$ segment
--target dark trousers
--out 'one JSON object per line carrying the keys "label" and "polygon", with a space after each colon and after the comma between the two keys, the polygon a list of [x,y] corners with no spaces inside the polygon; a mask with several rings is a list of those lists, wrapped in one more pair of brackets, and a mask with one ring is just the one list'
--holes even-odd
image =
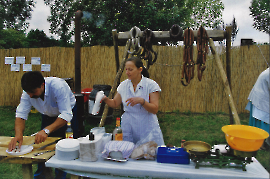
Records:
{"label": "dark trousers", "polygon": [[[78,132],[79,128],[77,118],[77,106],[76,104],[73,108],[72,113],[73,111],[73,117],[71,121],[71,126],[73,130],[73,137],[76,138],[80,137],[79,135],[78,137]],[[45,179],[45,163],[38,163],[38,168],[34,175],[34,179]],[[54,122],[58,118],[56,117],[51,117],[42,114],[42,119],[41,130],[43,129]],[[49,134],[49,137],[58,137],[65,138],[65,134],[67,127],[67,125],[66,125]],[[63,170],[55,169],[55,179],[65,179],[66,177],[66,172],[61,171]]]}

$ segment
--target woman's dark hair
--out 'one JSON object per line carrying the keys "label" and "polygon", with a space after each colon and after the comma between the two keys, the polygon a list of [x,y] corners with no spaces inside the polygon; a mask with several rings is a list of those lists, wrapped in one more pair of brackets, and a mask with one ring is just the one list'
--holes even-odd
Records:
{"label": "woman's dark hair", "polygon": [[21,83],[22,89],[26,92],[28,92],[33,93],[36,88],[40,88],[43,83],[45,83],[45,81],[43,75],[42,76],[41,72],[37,71],[30,71],[23,74],[23,75],[21,79]]}
{"label": "woman's dark hair", "polygon": [[150,78],[148,77],[150,77],[148,72],[146,68],[145,68],[141,59],[135,56],[128,58],[127,61],[132,61],[135,65],[137,68],[143,67],[141,68],[143,69],[141,73],[144,77]]}

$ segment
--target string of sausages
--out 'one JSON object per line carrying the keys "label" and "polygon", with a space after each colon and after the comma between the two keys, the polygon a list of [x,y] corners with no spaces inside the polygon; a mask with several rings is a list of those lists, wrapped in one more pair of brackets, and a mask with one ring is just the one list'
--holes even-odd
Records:
{"label": "string of sausages", "polygon": [[[194,78],[194,72],[195,64],[193,60],[193,50],[194,34],[192,30],[188,28],[184,31],[184,53],[182,75],[181,83],[185,86],[187,86],[190,82],[190,80]],[[198,78],[200,82],[202,79],[203,72],[206,68],[206,55],[209,51],[208,44],[209,38],[206,30],[201,26],[198,31],[197,34],[197,48],[198,52],[196,64],[197,66]],[[185,78],[186,84],[184,81]]]}
{"label": "string of sausages", "polygon": [[196,65],[197,63],[198,78],[200,82],[202,80],[202,76],[203,72],[206,68],[205,64],[206,62],[206,55],[209,51],[208,44],[209,38],[207,33],[205,29],[201,26],[198,31],[197,34],[197,47],[198,53],[197,60]]}
{"label": "string of sausages", "polygon": [[[152,45],[152,43],[155,37],[153,31],[149,29],[145,29],[143,32],[142,42],[143,50],[142,54],[141,55],[141,59],[147,60],[147,65],[146,69],[149,69],[150,65],[152,65],[156,62],[157,58],[157,53],[153,50]],[[152,53],[155,55],[154,59],[151,58],[153,58]]]}
{"label": "string of sausages", "polygon": [[[193,51],[194,35],[193,31],[191,29],[187,28],[184,32],[184,54],[183,58],[184,64],[183,62],[182,76],[181,83],[185,86],[187,86],[190,82],[191,78],[192,80],[194,76],[194,68],[195,64],[193,60]],[[186,84],[184,81],[185,78]]]}
{"label": "string of sausages", "polygon": [[[156,62],[157,58],[157,54],[152,47],[153,41],[155,37],[153,31],[147,28],[143,32],[142,42],[140,46],[140,36],[139,38],[141,32],[139,28],[135,26],[130,31],[130,35],[131,39],[127,42],[130,44],[128,51],[129,54],[134,55],[139,55],[141,59],[147,60],[147,65],[146,69],[149,69],[150,65],[152,65]],[[183,65],[181,83],[186,87],[194,77],[195,64],[193,60],[193,53],[194,33],[191,28],[187,28],[184,32],[184,48]],[[209,51],[208,44],[209,38],[206,30],[201,26],[197,33],[197,49],[198,53],[196,62],[197,66],[198,78],[200,82],[202,79],[203,72],[206,68],[206,55]],[[174,25],[170,31],[170,37],[176,39],[180,37],[182,33],[182,29],[178,25]],[[152,53],[155,55],[154,60]],[[133,51],[130,50],[133,49]]]}

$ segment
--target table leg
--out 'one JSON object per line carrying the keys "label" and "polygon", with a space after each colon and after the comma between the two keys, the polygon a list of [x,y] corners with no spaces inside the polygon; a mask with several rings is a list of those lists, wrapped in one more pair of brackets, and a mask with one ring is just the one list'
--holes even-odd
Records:
{"label": "table leg", "polygon": [[48,179],[53,179],[54,177],[52,168],[46,167],[45,168],[45,178]]}
{"label": "table leg", "polygon": [[33,179],[33,177],[32,164],[22,164],[23,175],[23,179]]}
{"label": "table leg", "polygon": [[81,177],[79,176],[75,176],[77,175],[70,174],[70,178],[71,177],[70,179],[78,179]]}

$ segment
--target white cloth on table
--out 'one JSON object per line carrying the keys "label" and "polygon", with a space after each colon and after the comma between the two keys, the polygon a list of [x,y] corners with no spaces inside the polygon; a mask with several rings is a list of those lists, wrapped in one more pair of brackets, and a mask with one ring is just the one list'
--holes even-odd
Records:
{"label": "white cloth on table", "polygon": [[50,167],[57,168],[61,169],[69,173],[73,173],[79,176],[83,176],[97,178],[105,178],[110,179],[115,178],[119,179],[128,178],[126,179],[135,178],[144,178],[181,179],[228,179],[269,179],[269,174],[265,168],[253,157],[251,163],[246,165],[246,172],[239,168],[237,169],[231,168],[221,168],[201,167],[198,169],[195,168],[195,164],[192,160],[189,164],[181,164],[159,163],[155,161],[149,160],[138,160],[130,159],[126,162],[121,162],[109,161],[104,159],[100,157],[98,161],[94,162],[81,162],[79,158],[68,162],[59,160],[54,156],[46,162],[46,167]]}
{"label": "white cloth on table", "polygon": [[105,144],[104,151],[103,149],[102,156],[103,158],[107,158],[110,154],[112,152],[121,152],[123,160],[124,159],[128,159],[130,156],[134,148],[134,143],[127,141],[109,141],[109,142]]}
{"label": "white cloth on table", "polygon": [[55,77],[45,77],[45,88],[44,101],[40,98],[30,98],[30,97],[24,90],[21,96],[20,104],[18,106],[16,110],[16,117],[19,117],[23,119],[27,120],[29,112],[30,112],[32,106],[36,109],[41,113],[51,117],[55,117],[57,116],[69,122],[70,122],[73,116],[72,112],[72,108],[75,106],[76,100],[74,95],[65,80]]}
{"label": "white cloth on table", "polygon": [[133,97],[142,97],[147,102],[149,102],[150,93],[156,92],[160,92],[161,90],[159,86],[155,81],[145,77],[142,74],[142,78],[137,86],[135,92],[131,80],[128,79],[124,81],[118,86],[117,91],[121,96],[124,109],[124,113],[121,118],[122,119],[121,123],[121,127],[123,131],[123,140],[132,142],[136,144],[136,147],[142,144],[140,141],[147,142],[151,141],[155,141],[159,146],[164,145],[163,135],[159,126],[157,115],[149,112],[145,110],[141,104],[137,104],[133,106],[127,106],[126,99]]}

